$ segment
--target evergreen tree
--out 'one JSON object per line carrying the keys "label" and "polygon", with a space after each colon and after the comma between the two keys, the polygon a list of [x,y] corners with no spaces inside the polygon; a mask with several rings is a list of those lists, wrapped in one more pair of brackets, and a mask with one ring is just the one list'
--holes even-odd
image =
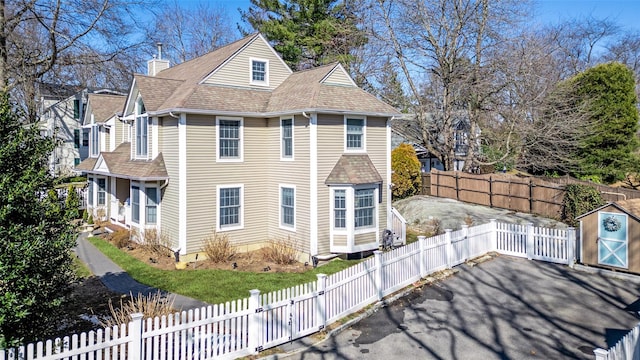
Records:
{"label": "evergreen tree", "polygon": [[636,106],[637,100],[635,92],[635,80],[633,72],[627,67],[621,63],[613,62],[599,65],[578,74],[574,79],[578,102],[586,102],[586,106],[593,120],[590,133],[583,141],[578,152],[579,166],[578,175],[583,178],[610,183],[624,179],[626,174],[633,170],[633,165],[637,160],[634,154],[639,145],[637,134],[638,128],[638,110]]}
{"label": "evergreen tree", "polygon": [[253,29],[265,35],[286,63],[294,70],[300,70],[339,61],[349,70],[349,65],[353,59],[351,52],[354,48],[365,44],[367,40],[364,32],[357,27],[356,5],[354,0],[339,1],[335,0],[251,0],[251,4],[247,12],[242,12],[242,18],[251,25]]}
{"label": "evergreen tree", "polygon": [[[55,146],[54,139],[41,137],[37,125],[24,123],[5,93],[0,98],[0,314],[0,347],[44,338],[57,326],[58,310],[73,280],[71,249],[75,244],[75,236],[70,220],[71,213],[53,188],[53,179],[47,169],[48,158]],[[74,211],[77,204],[68,204]]]}

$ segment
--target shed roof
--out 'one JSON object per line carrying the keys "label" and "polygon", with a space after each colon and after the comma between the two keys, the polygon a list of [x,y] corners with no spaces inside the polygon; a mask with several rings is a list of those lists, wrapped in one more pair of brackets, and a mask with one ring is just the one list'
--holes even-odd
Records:
{"label": "shed roof", "polygon": [[575,219],[580,219],[589,215],[600,211],[610,206],[613,206],[619,210],[633,217],[638,221],[640,221],[640,198],[636,199],[630,199],[617,201],[608,203],[593,210],[579,216]]}

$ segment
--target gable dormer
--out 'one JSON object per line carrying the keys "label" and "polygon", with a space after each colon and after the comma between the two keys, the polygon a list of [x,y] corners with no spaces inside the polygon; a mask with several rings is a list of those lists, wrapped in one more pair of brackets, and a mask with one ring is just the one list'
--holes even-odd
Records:
{"label": "gable dormer", "polygon": [[259,89],[272,90],[278,87],[292,72],[291,70],[275,51],[261,34],[256,34],[251,40],[231,56],[212,72],[201,81],[201,84],[219,85]]}
{"label": "gable dormer", "polygon": [[341,64],[338,63],[320,82],[326,85],[336,85],[343,86],[358,87],[346,71]]}

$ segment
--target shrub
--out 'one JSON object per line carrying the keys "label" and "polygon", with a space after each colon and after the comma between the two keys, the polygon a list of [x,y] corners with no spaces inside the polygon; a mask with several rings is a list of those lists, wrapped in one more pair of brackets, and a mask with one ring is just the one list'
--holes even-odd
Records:
{"label": "shrub", "polygon": [[78,219],[79,215],[79,201],[80,203],[79,197],[73,185],[69,185],[67,189],[67,195],[65,201],[65,207],[69,214],[72,219]]}
{"label": "shrub", "polygon": [[269,240],[267,246],[263,250],[264,260],[273,262],[277,264],[284,265],[292,264],[297,261],[298,255],[295,245],[291,241],[289,237],[287,240],[281,238],[279,239]]}
{"label": "shrub", "polygon": [[135,297],[131,294],[130,299],[125,303],[121,298],[119,308],[114,308],[112,301],[109,299],[110,317],[101,320],[100,325],[104,327],[110,327],[117,325],[128,324],[131,320],[131,314],[136,313],[142,313],[144,319],[171,315],[176,311],[173,307],[175,297],[165,298],[159,290],[158,292],[145,296],[140,293]]}
{"label": "shrub", "polygon": [[88,223],[88,220],[89,216],[88,211],[85,209],[83,210],[82,219],[84,223]]}
{"label": "shrub", "polygon": [[120,229],[110,234],[109,237],[110,242],[120,249],[124,248],[128,246],[130,242],[130,231],[126,229]]}
{"label": "shrub", "polygon": [[219,234],[214,231],[205,240],[204,244],[203,249],[207,256],[212,262],[217,263],[229,260],[237,253],[236,249],[231,243],[227,234]]}
{"label": "shrub", "polygon": [[102,226],[106,224],[107,222],[107,213],[105,208],[101,207],[96,209],[95,214],[96,215],[94,219],[95,222],[97,226]]}
{"label": "shrub", "polygon": [[393,188],[392,192],[393,198],[403,198],[418,194],[422,183],[420,164],[413,146],[403,143],[393,150],[391,155],[392,177]]}
{"label": "shrub", "polygon": [[571,226],[577,226],[578,222],[575,218],[580,215],[588,212],[597,208],[605,203],[599,191],[591,186],[580,184],[569,184],[565,186],[565,193],[562,206],[562,221]]}
{"label": "shrub", "polygon": [[92,225],[94,224],[94,220],[92,215],[90,214],[89,213],[87,220],[87,224]]}
{"label": "shrub", "polygon": [[141,247],[146,251],[153,254],[161,256],[171,256],[173,252],[171,249],[171,244],[169,236],[165,233],[153,228],[149,229],[145,229],[142,237],[138,237]]}

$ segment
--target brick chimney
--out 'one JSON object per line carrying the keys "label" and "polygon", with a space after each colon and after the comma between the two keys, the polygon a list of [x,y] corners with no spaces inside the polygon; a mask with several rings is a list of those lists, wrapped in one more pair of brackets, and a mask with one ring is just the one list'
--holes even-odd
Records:
{"label": "brick chimney", "polygon": [[154,55],[152,60],[147,61],[148,69],[147,74],[150,76],[154,76],[161,71],[170,67],[169,62],[170,61],[162,59],[162,43],[158,42],[157,47],[158,52],[157,55]]}

